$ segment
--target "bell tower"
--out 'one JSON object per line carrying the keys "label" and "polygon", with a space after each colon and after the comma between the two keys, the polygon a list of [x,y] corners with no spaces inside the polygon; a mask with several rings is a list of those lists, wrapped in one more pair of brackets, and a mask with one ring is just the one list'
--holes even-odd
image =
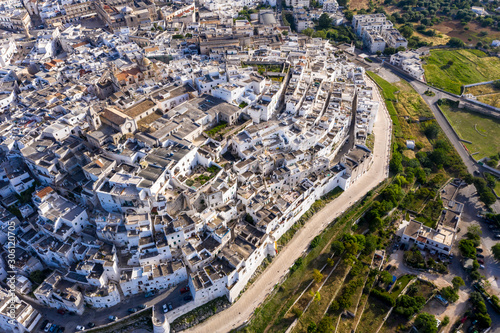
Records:
{"label": "bell tower", "polygon": [[92,106],[88,108],[86,114],[87,120],[89,124],[91,130],[94,131],[98,129],[102,124],[99,116],[95,110]]}

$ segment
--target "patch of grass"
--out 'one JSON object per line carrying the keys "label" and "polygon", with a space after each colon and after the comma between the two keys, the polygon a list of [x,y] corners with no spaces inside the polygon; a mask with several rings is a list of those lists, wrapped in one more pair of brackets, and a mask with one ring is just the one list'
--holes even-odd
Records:
{"label": "patch of grass", "polygon": [[500,93],[495,93],[497,94],[492,94],[484,96],[478,96],[477,99],[480,102],[496,107],[500,108]]}
{"label": "patch of grass", "polygon": [[368,135],[366,141],[366,145],[369,149],[373,151],[374,147],[374,140],[375,142],[374,134],[372,133]]}
{"label": "patch of grass", "polygon": [[500,196],[500,181],[497,180],[495,183],[495,185],[494,190],[497,195]]}
{"label": "patch of grass", "polygon": [[205,133],[209,136],[211,137],[215,137],[217,133],[218,133],[224,130],[228,125],[226,122],[222,121],[221,122],[211,129],[206,131]]}
{"label": "patch of grass", "polygon": [[395,137],[405,140],[414,140],[417,142],[421,142],[424,146],[423,150],[432,150],[432,145],[422,132],[418,123],[423,120],[433,118],[432,112],[426,103],[420,96],[406,81],[402,81],[392,84],[383,79],[373,72],[366,72],[382,89],[382,96],[385,100],[387,108],[393,122],[393,132]]}
{"label": "patch of grass", "polygon": [[464,109],[460,109],[454,106],[447,104],[442,104],[441,109],[461,138],[472,142],[472,144],[464,143],[469,152],[472,153],[478,152],[479,153],[472,156],[477,160],[478,160],[484,157],[493,155],[500,152],[500,120],[493,118]]}
{"label": "patch of grass", "polygon": [[421,213],[421,216],[420,216],[416,218],[417,220],[422,222],[427,226],[433,228],[435,228],[443,210],[443,202],[440,200],[430,200],[425,206]]}
{"label": "patch of grass", "polygon": [[397,279],[394,285],[391,290],[390,295],[393,299],[396,299],[403,290],[414,277],[413,275],[403,275]]}
{"label": "patch of grass", "polygon": [[385,314],[389,311],[389,307],[381,301],[373,296],[369,296],[367,304],[360,321],[356,332],[363,333],[372,333],[376,331],[381,324]]}
{"label": "patch of grass", "polygon": [[433,295],[436,288],[430,283],[426,281],[418,280],[413,283],[418,289],[417,294],[416,292],[415,296],[420,296],[426,299],[426,300],[430,298]]}
{"label": "patch of grass", "polygon": [[455,94],[460,94],[463,85],[498,79],[500,76],[500,59],[496,57],[490,57],[480,50],[469,49],[455,50],[446,50],[432,49],[428,57],[425,58],[426,63],[424,66],[426,79],[428,83]]}
{"label": "patch of grass", "polygon": [[402,131],[401,126],[399,122],[398,116],[393,103],[397,100],[395,94],[398,90],[397,88],[386,81],[376,74],[372,72],[368,71],[367,73],[369,77],[375,81],[379,85],[382,90],[382,96],[385,100],[387,108],[393,123],[393,134],[397,137],[402,135]]}
{"label": "patch of grass", "polygon": [[230,304],[226,296],[222,296],[214,299],[208,302],[177,318],[171,323],[171,327],[178,331],[181,327],[185,328],[190,327],[204,320],[220,311]]}

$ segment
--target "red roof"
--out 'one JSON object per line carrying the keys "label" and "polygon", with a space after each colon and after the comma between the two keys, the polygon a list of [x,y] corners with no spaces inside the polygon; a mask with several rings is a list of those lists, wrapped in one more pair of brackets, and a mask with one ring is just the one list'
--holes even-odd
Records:
{"label": "red roof", "polygon": [[48,194],[54,191],[50,186],[48,186],[44,188],[35,194],[37,195],[40,199],[41,199],[47,195]]}

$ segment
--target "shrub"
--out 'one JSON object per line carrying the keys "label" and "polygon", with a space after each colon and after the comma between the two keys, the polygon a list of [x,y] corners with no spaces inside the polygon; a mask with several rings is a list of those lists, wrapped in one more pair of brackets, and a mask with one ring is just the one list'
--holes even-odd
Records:
{"label": "shrub", "polygon": [[395,306],[395,301],[387,292],[378,290],[379,289],[374,289],[371,291],[371,295],[377,298],[383,302],[387,305],[391,307]]}
{"label": "shrub", "polygon": [[458,290],[453,288],[449,286],[447,287],[442,288],[440,292],[442,296],[450,302],[456,302],[459,298],[457,291]]}
{"label": "shrub", "polygon": [[311,241],[310,248],[313,249],[319,245],[321,239],[320,236],[317,236]]}

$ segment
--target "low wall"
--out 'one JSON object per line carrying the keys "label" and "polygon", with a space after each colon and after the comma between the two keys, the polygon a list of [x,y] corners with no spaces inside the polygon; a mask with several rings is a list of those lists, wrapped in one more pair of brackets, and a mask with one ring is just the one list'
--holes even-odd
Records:
{"label": "low wall", "polygon": [[463,86],[464,88],[478,86],[483,85],[490,84],[496,81],[487,81],[485,82],[481,82],[473,84],[465,85]]}
{"label": "low wall", "polygon": [[467,102],[478,106],[484,108],[491,110],[491,112],[487,112],[486,110],[481,111],[477,111],[488,115],[489,115],[493,117],[500,118],[500,108],[495,107],[478,101],[473,99],[464,98]]}

